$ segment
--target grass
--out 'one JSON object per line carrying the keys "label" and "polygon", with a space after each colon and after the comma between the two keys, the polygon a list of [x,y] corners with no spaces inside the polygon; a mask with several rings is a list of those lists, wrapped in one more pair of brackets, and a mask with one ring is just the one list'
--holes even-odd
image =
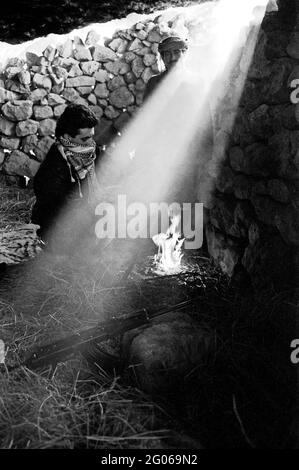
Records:
{"label": "grass", "polygon": [[[137,259],[134,246],[115,243],[96,255],[76,254],[69,258],[42,253],[37,258],[11,267],[1,273],[0,296],[0,317],[1,337],[8,348],[7,360],[0,377],[0,436],[1,448],[95,448],[99,449],[158,448],[186,448],[203,446],[209,448],[284,448],[291,444],[292,434],[291,424],[294,404],[294,369],[289,361],[290,341],[294,335],[294,319],[298,313],[297,289],[278,293],[273,290],[255,295],[232,285],[207,258],[202,256],[197,275],[191,272],[185,276],[164,278],[152,276],[143,276],[149,260],[141,249]],[[153,310],[193,297],[199,298],[187,312],[214,336],[214,346],[207,360],[197,366],[177,385],[175,394],[150,397],[138,389],[129,373],[109,375],[99,368],[91,368],[89,363],[79,355],[59,364],[54,371],[39,374],[24,367],[13,371],[8,368],[17,363],[35,346],[45,344],[96,324],[117,314],[135,311],[143,307]],[[11,229],[29,220],[33,200],[31,191],[10,186],[2,188],[2,200],[0,211],[3,216],[2,228]],[[106,351],[119,354],[119,337],[105,343]],[[133,254],[138,266],[129,266]]]}

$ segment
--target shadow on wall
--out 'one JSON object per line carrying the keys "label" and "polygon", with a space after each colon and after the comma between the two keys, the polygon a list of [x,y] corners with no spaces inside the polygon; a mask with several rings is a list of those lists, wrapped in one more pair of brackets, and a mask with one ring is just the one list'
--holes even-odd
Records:
{"label": "shadow on wall", "polygon": [[[295,29],[297,13],[295,0],[280,2],[279,11],[267,14],[263,21],[251,64],[249,68],[233,127],[226,135],[226,149],[220,172],[216,178],[214,200],[209,212],[209,223],[206,230],[209,252],[229,275],[242,273],[247,280],[249,275],[254,287],[259,288],[273,286],[277,289],[283,289],[287,283],[295,284],[298,265],[299,221],[298,209],[299,197],[299,119],[295,104],[290,99],[292,91],[292,80],[299,77],[298,67],[299,34]],[[227,107],[222,114],[224,120],[219,124],[221,135],[221,126],[225,127],[225,117],[230,112]],[[234,73],[240,73],[241,61]]]}

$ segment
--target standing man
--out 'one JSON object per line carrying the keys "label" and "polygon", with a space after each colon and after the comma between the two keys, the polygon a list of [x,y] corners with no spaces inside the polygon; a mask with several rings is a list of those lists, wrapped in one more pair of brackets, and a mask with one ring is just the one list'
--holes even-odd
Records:
{"label": "standing man", "polygon": [[93,231],[92,218],[97,200],[99,187],[95,172],[96,144],[94,140],[94,129],[98,121],[94,113],[86,106],[79,104],[69,104],[58,120],[55,133],[56,141],[50,149],[34,178],[33,184],[36,200],[32,213],[32,223],[41,226],[37,232],[43,242],[55,251],[59,250],[63,247],[71,246],[82,237],[82,230],[86,233]]}
{"label": "standing man", "polygon": [[158,50],[162,60],[165,66],[165,71],[161,73],[150,78],[147,84],[144,99],[148,98],[165,77],[170,70],[176,65],[188,48],[187,41],[177,36],[171,36],[164,39],[159,43]]}

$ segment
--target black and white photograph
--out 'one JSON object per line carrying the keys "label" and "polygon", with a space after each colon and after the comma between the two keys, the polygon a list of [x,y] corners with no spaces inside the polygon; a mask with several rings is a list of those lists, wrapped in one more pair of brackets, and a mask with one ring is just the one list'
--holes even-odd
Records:
{"label": "black and white photograph", "polygon": [[1,7],[0,28],[0,449],[89,450],[97,465],[118,465],[129,468],[144,465],[207,465],[214,450],[250,451],[299,449],[299,0],[11,0]]}

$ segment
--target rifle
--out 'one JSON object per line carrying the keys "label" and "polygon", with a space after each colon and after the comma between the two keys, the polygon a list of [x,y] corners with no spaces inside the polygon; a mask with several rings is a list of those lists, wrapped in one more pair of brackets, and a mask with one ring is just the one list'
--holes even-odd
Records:
{"label": "rifle", "polygon": [[[147,324],[154,318],[173,311],[181,310],[193,303],[197,299],[192,299],[175,304],[167,308],[151,312],[144,308],[136,312],[132,315],[123,315],[104,322],[100,322],[97,326],[82,330],[72,335],[42,346],[38,347],[21,363],[16,366],[9,367],[10,371],[24,366],[33,370],[42,370],[51,365],[53,370],[59,362],[63,362],[79,352],[84,355],[85,352],[103,365],[105,362],[107,366],[112,360],[113,368],[116,368],[120,361],[114,356],[106,353],[99,348],[98,344],[108,339],[122,334],[128,331]],[[95,345],[96,349],[92,351]]]}

